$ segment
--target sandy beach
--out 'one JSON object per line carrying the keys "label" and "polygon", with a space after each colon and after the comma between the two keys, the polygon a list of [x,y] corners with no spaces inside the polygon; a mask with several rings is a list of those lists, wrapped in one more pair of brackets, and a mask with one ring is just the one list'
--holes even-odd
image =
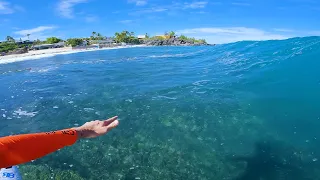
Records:
{"label": "sandy beach", "polygon": [[16,62],[20,61],[36,59],[40,59],[45,57],[49,57],[61,54],[69,54],[83,52],[96,51],[101,50],[116,49],[125,48],[140,47],[144,47],[144,45],[129,45],[125,46],[122,46],[106,48],[98,48],[78,49],[72,49],[71,47],[57,48],[51,49],[37,50],[29,51],[28,53],[22,54],[9,55],[5,56],[0,56],[0,64],[4,64]]}

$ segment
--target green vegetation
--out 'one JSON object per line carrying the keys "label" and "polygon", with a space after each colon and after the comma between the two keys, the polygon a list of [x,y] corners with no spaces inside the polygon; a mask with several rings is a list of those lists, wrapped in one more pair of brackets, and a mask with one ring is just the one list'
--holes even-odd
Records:
{"label": "green vegetation", "polygon": [[140,42],[138,38],[136,37],[135,36],[134,32],[124,31],[123,31],[120,33],[116,32],[115,35],[115,42],[119,43],[123,42],[126,43],[139,44]]}
{"label": "green vegetation", "polygon": [[47,37],[46,43],[51,44],[58,43],[62,41],[62,40],[56,37],[49,37],[48,39]]}
{"label": "green vegetation", "polygon": [[69,38],[71,39],[67,39],[66,44],[68,45],[72,45],[70,46],[75,47],[81,45],[83,43],[83,39],[77,38]]}
{"label": "green vegetation", "polygon": [[176,35],[174,31],[169,31],[171,32],[167,32],[164,34],[170,38],[176,37],[174,36]]}
{"label": "green vegetation", "polygon": [[[145,38],[141,40],[136,37],[134,32],[130,32],[126,30],[120,32],[116,32],[113,37],[107,38],[100,33],[93,31],[90,37],[84,38],[71,38],[66,40],[66,44],[75,47],[81,45],[85,41],[87,41],[87,45],[94,44],[98,44],[100,40],[113,39],[115,43],[120,43],[137,44],[146,43],[146,41],[163,41],[174,38],[176,40],[182,40],[191,44],[206,44],[206,42],[203,38],[198,40],[194,38],[190,38],[183,35],[179,36],[178,37],[174,31],[165,32],[164,35],[156,36],[151,36],[147,33],[145,34]],[[39,40],[40,39],[35,40],[31,43],[21,44],[22,40],[20,37],[20,41],[16,41],[12,36],[6,36],[6,42],[0,43],[0,53],[6,53],[15,50],[15,49],[28,46],[29,48],[33,45],[52,44],[65,41],[56,37],[50,37],[43,41]],[[31,34],[27,34],[28,40]]]}
{"label": "green vegetation", "polygon": [[181,40],[194,43],[200,43],[198,44],[202,43],[207,44],[207,43],[205,39],[200,39],[198,40],[194,38],[190,38],[184,35],[180,35],[182,36],[179,36],[179,40]]}
{"label": "green vegetation", "polygon": [[92,32],[92,36],[89,37],[91,38],[84,38],[87,40],[103,40],[106,38],[104,37],[103,36],[103,35],[99,33],[95,32]]}
{"label": "green vegetation", "polygon": [[151,40],[165,40],[165,37],[159,36],[154,36],[147,39]]}
{"label": "green vegetation", "polygon": [[10,51],[14,50],[18,48],[18,45],[14,43],[10,42],[3,42],[5,43],[1,43],[0,46],[0,52],[4,52],[6,53]]}

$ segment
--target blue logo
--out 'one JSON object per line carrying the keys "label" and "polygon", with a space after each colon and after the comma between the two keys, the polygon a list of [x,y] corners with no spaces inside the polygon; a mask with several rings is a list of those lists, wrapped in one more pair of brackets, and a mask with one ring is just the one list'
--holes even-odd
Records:
{"label": "blue logo", "polygon": [[15,176],[15,174],[14,173],[10,173],[4,172],[2,176],[3,177],[10,178],[14,178]]}

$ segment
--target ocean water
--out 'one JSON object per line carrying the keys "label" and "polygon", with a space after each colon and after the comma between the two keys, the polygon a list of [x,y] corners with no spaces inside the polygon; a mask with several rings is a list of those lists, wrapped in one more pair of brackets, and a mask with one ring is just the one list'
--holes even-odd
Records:
{"label": "ocean water", "polygon": [[307,37],[279,41],[243,42],[214,46],[186,47],[145,47],[99,51],[59,55],[32,60],[0,64],[0,136],[23,133],[47,131],[77,126],[91,120],[102,119],[116,115],[120,117],[120,125],[107,135],[96,139],[82,140],[45,157],[19,166],[22,176],[26,179],[119,179],[124,180],[149,179],[256,180],[287,180],[320,179],[320,37]]}

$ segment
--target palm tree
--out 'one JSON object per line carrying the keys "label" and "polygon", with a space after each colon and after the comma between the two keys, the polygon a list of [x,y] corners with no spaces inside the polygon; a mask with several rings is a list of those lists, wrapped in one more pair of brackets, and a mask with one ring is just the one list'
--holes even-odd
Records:
{"label": "palm tree", "polygon": [[93,38],[96,34],[96,32],[94,30],[92,33]]}
{"label": "palm tree", "polygon": [[14,38],[10,37],[12,36],[7,36],[6,39],[8,42],[15,42]]}
{"label": "palm tree", "polygon": [[29,36],[32,34],[27,34],[28,38],[29,41]]}
{"label": "palm tree", "polygon": [[173,31],[172,30],[169,34],[170,38],[176,37],[175,36],[175,32]]}

